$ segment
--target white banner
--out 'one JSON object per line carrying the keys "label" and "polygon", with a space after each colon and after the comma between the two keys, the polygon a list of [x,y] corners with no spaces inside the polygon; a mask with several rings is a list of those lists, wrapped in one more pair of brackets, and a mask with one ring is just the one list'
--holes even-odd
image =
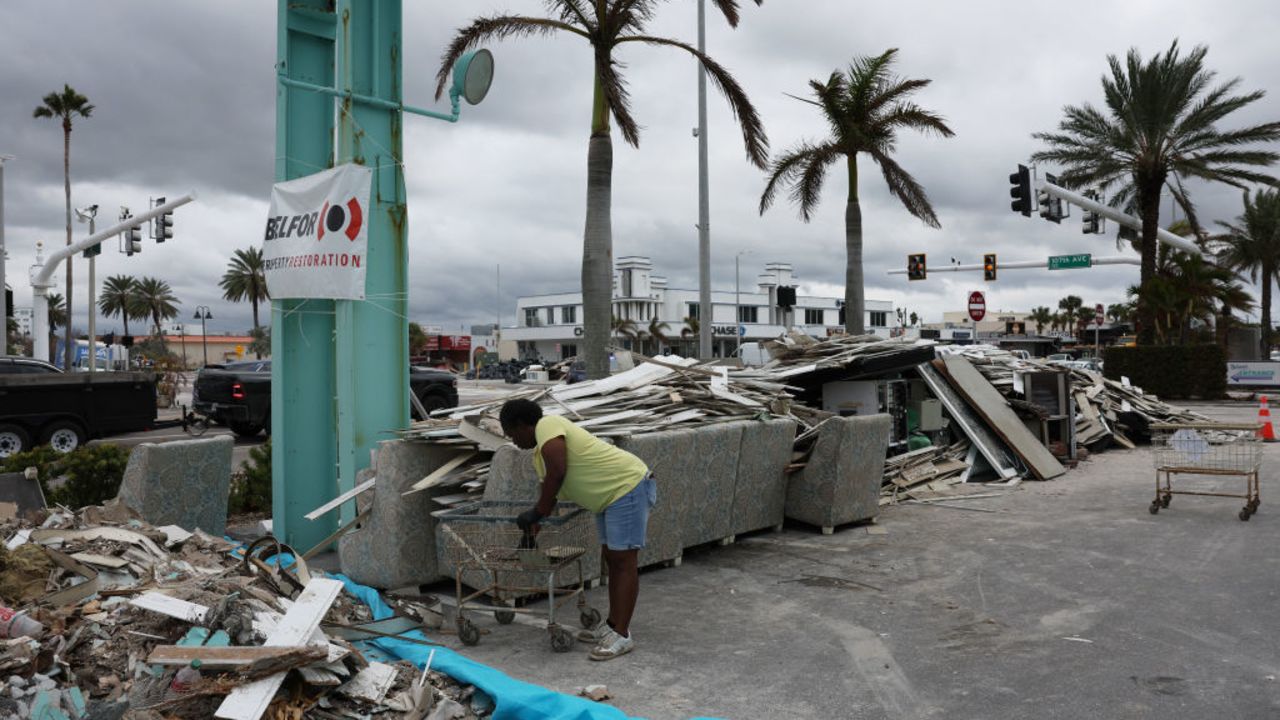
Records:
{"label": "white banner", "polygon": [[372,173],[368,167],[346,163],[335,168],[273,185],[263,244],[265,276],[271,298],[364,299],[367,255],[368,213]]}

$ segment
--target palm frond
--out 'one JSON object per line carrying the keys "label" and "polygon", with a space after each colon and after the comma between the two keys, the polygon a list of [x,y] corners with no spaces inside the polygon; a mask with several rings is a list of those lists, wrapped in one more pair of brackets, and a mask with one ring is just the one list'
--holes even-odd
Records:
{"label": "palm frond", "polygon": [[825,181],[827,168],[839,159],[845,156],[840,147],[834,143],[816,147],[816,152],[809,155],[800,172],[799,177],[793,185],[789,198],[797,207],[803,222],[809,222],[821,198],[821,191]]}
{"label": "palm frond", "polygon": [[880,167],[891,194],[898,198],[912,215],[920,219],[927,225],[933,228],[939,228],[940,224],[924,189],[915,179],[889,156],[877,150],[868,152]]}
{"label": "palm frond", "polygon": [[637,35],[620,39],[619,42],[639,42],[654,45],[674,47],[685,51],[698,59],[716,87],[729,103],[732,112],[740,126],[748,159],[756,166],[762,168],[766,167],[768,156],[768,139],[760,117],[745,92],[729,72],[710,57],[685,43],[665,38]]}
{"label": "palm frond", "polygon": [[443,54],[436,78],[435,100],[440,99],[449,80],[449,75],[455,63],[467,52],[487,40],[497,40],[535,35],[550,35],[560,31],[572,33],[590,39],[588,32],[562,21],[528,16],[496,15],[476,19],[469,25],[459,30]]}
{"label": "palm frond", "polygon": [[[793,185],[810,164],[818,157],[826,154],[825,146],[802,142],[797,146],[789,150],[781,156],[775,158],[769,171],[769,178],[760,200],[759,211],[762,215],[772,206],[778,189],[782,186]],[[802,212],[802,217],[807,217]]]}

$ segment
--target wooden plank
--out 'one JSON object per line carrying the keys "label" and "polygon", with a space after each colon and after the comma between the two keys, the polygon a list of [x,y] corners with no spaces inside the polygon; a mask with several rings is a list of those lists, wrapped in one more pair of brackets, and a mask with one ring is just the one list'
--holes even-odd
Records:
{"label": "wooden plank", "polygon": [[155,612],[187,622],[198,624],[203,623],[210,610],[209,607],[192,603],[157,592],[147,592],[130,600],[130,605]]}
{"label": "wooden plank", "polygon": [[198,659],[203,667],[213,669],[236,669],[268,661],[277,662],[288,662],[297,661],[298,665],[324,661],[329,653],[324,646],[304,645],[289,647],[247,646],[231,646],[219,647],[199,646],[159,645],[153,649],[147,659],[148,664],[185,666]]}
{"label": "wooden plank", "polygon": [[1019,472],[1006,447],[967,406],[962,398],[956,393],[933,365],[929,363],[923,363],[916,368],[932,392],[943,404],[949,416],[956,423],[994,470],[999,477],[1006,479],[1017,476]]}
{"label": "wooden plank", "polygon": [[1049,451],[1027,428],[1009,406],[1006,400],[974,367],[965,357],[947,354],[942,361],[954,387],[987,422],[991,429],[995,431],[1028,466],[1035,476],[1043,481],[1065,474],[1065,469]]}
{"label": "wooden plank", "polygon": [[477,453],[473,451],[460,454],[451,459],[418,482],[414,483],[408,491],[402,492],[403,497],[426,489],[440,482],[450,473],[464,463],[474,457]]}
{"label": "wooden plank", "polygon": [[[266,640],[264,645],[274,647],[300,645],[317,630],[323,618],[343,587],[340,581],[324,578],[315,578],[309,583]],[[216,717],[232,720],[257,720],[264,712],[285,678],[285,673],[278,673],[243,686],[237,687],[228,694],[215,713]]]}
{"label": "wooden plank", "polygon": [[457,434],[477,444],[481,450],[494,451],[509,443],[506,439],[480,427],[469,418],[465,418],[459,422],[456,430]]}
{"label": "wooden plank", "polygon": [[376,482],[376,477],[358,485],[305,515],[303,516],[309,520],[314,520],[323,515],[337,508],[342,504],[374,486]]}

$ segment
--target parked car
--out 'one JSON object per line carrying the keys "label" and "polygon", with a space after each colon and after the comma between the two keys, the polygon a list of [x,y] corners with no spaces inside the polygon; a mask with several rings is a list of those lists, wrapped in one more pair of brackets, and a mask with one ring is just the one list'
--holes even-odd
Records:
{"label": "parked car", "polygon": [[109,373],[65,373],[49,363],[25,357],[3,356],[0,360],[0,458],[28,450],[38,444],[47,444],[60,452],[69,452],[81,446],[89,439],[148,429],[154,425],[157,411],[156,396],[156,376],[152,373],[129,372]]}
{"label": "parked car", "polygon": [[[240,437],[253,437],[265,430],[269,435],[271,430],[271,360],[234,362],[223,365],[209,365],[199,371],[193,388],[192,403],[194,411],[228,427]],[[410,366],[410,388],[428,412],[457,406],[457,377],[450,372],[418,366]],[[418,415],[415,409],[412,414],[416,419]]]}

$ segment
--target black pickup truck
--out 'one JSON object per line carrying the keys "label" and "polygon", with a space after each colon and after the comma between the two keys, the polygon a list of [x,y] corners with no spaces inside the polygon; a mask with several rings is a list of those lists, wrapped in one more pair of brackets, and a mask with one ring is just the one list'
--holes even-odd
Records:
{"label": "black pickup truck", "polygon": [[[207,366],[199,371],[194,387],[192,402],[194,411],[228,427],[240,437],[256,437],[264,428],[270,435],[271,360],[260,360]],[[435,369],[413,366],[410,370],[410,387],[428,412],[457,406],[457,377],[451,373]]]}
{"label": "black pickup truck", "polygon": [[0,356],[0,458],[31,449],[37,444],[48,444],[60,452],[69,452],[83,445],[88,439],[149,429],[155,424],[157,411],[155,374],[143,372],[103,372],[65,373],[48,363],[24,357]]}

